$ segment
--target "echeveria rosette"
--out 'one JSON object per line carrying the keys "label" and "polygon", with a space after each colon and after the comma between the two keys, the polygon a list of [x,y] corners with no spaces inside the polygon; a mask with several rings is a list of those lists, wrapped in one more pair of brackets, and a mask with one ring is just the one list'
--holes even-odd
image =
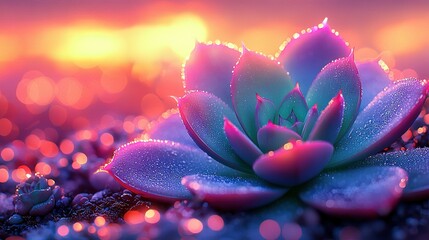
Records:
{"label": "echeveria rosette", "polygon": [[23,182],[17,185],[16,192],[14,199],[15,212],[21,215],[26,215],[41,216],[46,214],[50,212],[54,208],[56,203],[62,196],[62,190],[57,186],[49,186],[48,181],[45,177],[38,175],[33,175]]}
{"label": "echeveria rosette", "polygon": [[[402,165],[368,164],[364,166],[345,165],[365,159],[389,146],[408,129],[420,112],[427,95],[427,83],[414,79],[406,79],[392,83],[376,61],[355,64],[353,50],[324,22],[289,41],[275,60],[244,48],[241,52],[224,44],[207,44],[197,43],[184,68],[186,95],[177,99],[180,116],[175,113],[147,132],[150,140],[137,141],[124,146],[117,150],[113,159],[105,168],[125,187],[145,196],[166,201],[191,198],[195,196],[218,208],[239,210],[261,206],[279,198],[290,188],[300,189],[302,201],[329,213],[363,216],[387,214],[400,198],[407,182],[408,176]],[[396,153],[395,158],[399,160],[413,154]],[[404,194],[413,194],[423,188],[414,188]]]}

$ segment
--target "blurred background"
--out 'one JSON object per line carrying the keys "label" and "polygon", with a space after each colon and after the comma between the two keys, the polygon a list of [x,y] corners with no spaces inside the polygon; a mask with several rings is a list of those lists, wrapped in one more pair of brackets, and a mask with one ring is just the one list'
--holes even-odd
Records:
{"label": "blurred background", "polygon": [[315,0],[215,1],[191,0],[164,1],[110,0],[28,0],[24,1],[0,1],[0,143],[5,143],[35,132],[54,142],[70,131],[119,120],[125,132],[133,132],[143,128],[147,121],[156,118],[167,109],[174,107],[175,103],[169,96],[182,96],[181,66],[197,41],[216,41],[229,42],[240,46],[243,42],[249,49],[275,55],[283,41],[297,32],[320,23],[326,17],[330,18],[328,22],[354,49],[358,60],[380,57],[389,65],[392,80],[410,76],[415,76],[424,79],[429,77],[429,1],[410,0],[354,1]]}

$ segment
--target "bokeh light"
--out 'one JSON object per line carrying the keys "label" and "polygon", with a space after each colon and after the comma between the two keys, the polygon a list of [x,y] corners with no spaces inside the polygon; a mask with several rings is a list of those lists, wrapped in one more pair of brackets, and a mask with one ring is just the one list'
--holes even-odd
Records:
{"label": "bokeh light", "polygon": [[4,183],[8,181],[9,179],[9,172],[7,167],[5,166],[0,165],[0,183]]}
{"label": "bokeh light", "polygon": [[73,224],[73,230],[77,232],[79,232],[83,230],[83,224],[79,222],[77,222]]}
{"label": "bokeh light", "polygon": [[214,231],[220,231],[222,230],[224,226],[224,222],[222,217],[218,215],[211,215],[207,220],[207,224],[210,229]]}
{"label": "bokeh light", "polygon": [[20,166],[12,171],[12,178],[15,182],[19,183],[27,179],[27,176],[32,173],[29,167],[25,165],[20,165]]}
{"label": "bokeh light", "polygon": [[57,231],[58,235],[60,235],[62,237],[66,237],[69,233],[70,232],[69,227],[65,225],[62,225],[58,227]]}
{"label": "bokeh light", "polygon": [[282,228],[282,235],[283,239],[288,240],[297,240],[301,238],[302,236],[302,229],[298,224],[294,223],[285,223]]}
{"label": "bokeh light", "polygon": [[280,237],[281,231],[279,223],[276,221],[271,219],[267,219],[262,222],[259,227],[259,231],[261,235],[264,239],[270,239],[268,240],[276,239]]}
{"label": "bokeh light", "polygon": [[102,216],[97,216],[94,220],[94,224],[99,227],[104,226],[106,223],[106,221],[104,217]]}
{"label": "bokeh light", "polygon": [[161,216],[159,212],[160,211],[158,211],[154,209],[150,209],[148,210],[147,210],[144,216],[144,218],[147,223],[154,224],[158,223],[160,220]]}
{"label": "bokeh light", "polygon": [[129,224],[139,224],[144,222],[145,220],[145,216],[139,211],[133,210],[129,210],[131,211],[127,211],[124,215],[124,220]]}
{"label": "bokeh light", "polygon": [[21,80],[17,86],[16,95],[19,100],[24,104],[30,105],[31,104],[35,104],[41,106],[45,106],[49,104],[53,101],[54,97],[55,89],[55,84],[52,79],[36,71],[32,71],[26,73]]}
{"label": "bokeh light", "polygon": [[60,80],[57,82],[56,95],[58,99],[63,105],[68,106],[75,106],[83,96],[84,86],[77,79],[73,78],[64,78]]}
{"label": "bokeh light", "polygon": [[5,118],[1,118],[0,121],[0,136],[6,137],[7,136],[11,133],[12,129],[13,126],[11,121],[9,119]]}
{"label": "bokeh light", "polygon": [[186,233],[190,235],[192,235],[200,233],[203,229],[204,227],[202,223],[199,219],[195,218],[192,218],[184,220],[183,225],[183,227]]}
{"label": "bokeh light", "polygon": [[15,154],[12,148],[6,147],[7,148],[3,148],[0,153],[1,158],[5,161],[11,161],[14,157]]}

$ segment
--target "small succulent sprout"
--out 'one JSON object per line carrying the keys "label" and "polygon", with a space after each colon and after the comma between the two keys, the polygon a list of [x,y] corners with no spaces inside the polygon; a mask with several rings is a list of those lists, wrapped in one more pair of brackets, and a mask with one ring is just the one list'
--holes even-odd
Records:
{"label": "small succulent sprout", "polygon": [[30,177],[25,181],[17,185],[16,192],[14,199],[15,212],[18,214],[23,215],[41,216],[46,214],[50,212],[55,206],[56,202],[63,196],[62,189],[57,186],[49,186],[48,181],[45,177],[36,174]]}
{"label": "small succulent sprout", "polygon": [[[393,82],[387,80],[387,74],[376,61],[355,64],[353,51],[337,33],[333,32],[326,20],[286,43],[276,59],[271,58],[244,48],[240,51],[230,45],[198,43],[184,66],[184,79],[185,95],[177,99],[179,114],[174,114],[146,132],[147,140],[136,141],[120,147],[116,152],[111,162],[104,167],[125,188],[147,197],[164,201],[171,201],[196,197],[219,209],[238,210],[259,207],[278,199],[291,188],[299,190],[301,200],[326,213],[359,216],[387,215],[406,191],[407,196],[428,194],[429,182],[423,177],[427,172],[426,168],[407,169],[408,165],[393,164],[388,166],[376,163],[359,167],[355,163],[360,162],[389,146],[409,128],[420,112],[428,94],[428,83],[411,78]],[[400,152],[388,156],[399,161],[417,154]],[[419,182],[406,189],[407,181],[416,176]]]}

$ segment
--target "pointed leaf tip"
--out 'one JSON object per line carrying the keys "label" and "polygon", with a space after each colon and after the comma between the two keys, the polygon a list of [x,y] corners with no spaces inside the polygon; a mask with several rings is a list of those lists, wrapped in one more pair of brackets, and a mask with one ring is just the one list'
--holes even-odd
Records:
{"label": "pointed leaf tip", "polygon": [[196,90],[207,91],[217,96],[230,106],[232,106],[231,102],[230,83],[233,69],[240,56],[240,52],[223,44],[208,44],[198,43],[195,48],[191,53],[184,67],[184,85],[186,91]]}
{"label": "pointed leaf tip", "polygon": [[325,27],[328,23],[328,17],[325,17],[323,21],[322,22],[322,23]]}

